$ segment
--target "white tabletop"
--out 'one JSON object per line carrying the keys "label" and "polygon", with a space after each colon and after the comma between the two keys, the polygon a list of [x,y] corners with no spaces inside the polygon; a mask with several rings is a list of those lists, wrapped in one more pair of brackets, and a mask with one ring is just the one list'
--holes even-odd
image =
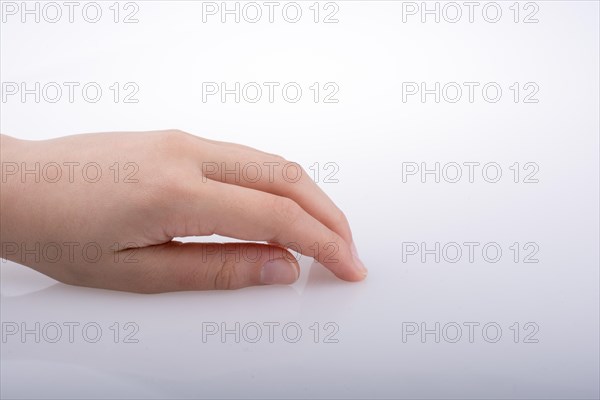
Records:
{"label": "white tabletop", "polygon": [[[2,2],[0,62],[3,91],[0,132],[22,138],[39,139],[84,132],[177,128],[208,138],[242,143],[298,161],[347,214],[369,276],[363,283],[345,283],[308,257],[300,257],[301,280],[292,286],[257,287],[227,292],[191,292],[143,295],[66,286],[13,262],[1,261],[1,398],[598,398],[599,394],[599,186],[599,3],[592,1],[481,2],[472,9],[463,3],[427,2],[428,15],[421,2],[371,1],[281,2],[271,10],[265,3],[237,3],[239,14],[222,14],[222,2],[140,1],[118,4],[118,16],[112,2],[78,3],[69,22],[68,7],[38,3],[39,23],[21,9],[21,2]],[[11,82],[31,88],[40,82],[40,102],[7,93]],[[240,82],[240,103],[209,90],[234,87]],[[97,102],[91,102],[80,89],[87,84],[103,89]],[[71,103],[64,82],[78,82]],[[52,104],[55,95],[53,81],[64,90],[61,98]],[[271,103],[266,82],[277,82]],[[290,101],[297,86],[303,91],[297,102]],[[263,96],[253,103],[259,86]]]}

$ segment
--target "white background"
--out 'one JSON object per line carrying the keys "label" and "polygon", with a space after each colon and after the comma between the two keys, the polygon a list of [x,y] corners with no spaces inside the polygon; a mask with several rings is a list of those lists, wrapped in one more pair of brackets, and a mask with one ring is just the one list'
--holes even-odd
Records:
{"label": "white background", "polygon": [[[87,102],[77,90],[72,104],[65,95],[56,103],[15,95],[2,99],[0,132],[26,139],[40,139],[85,132],[178,128],[203,137],[242,143],[295,160],[306,168],[320,163],[319,184],[349,216],[360,255],[371,272],[366,281],[353,284],[337,280],[321,266],[302,256],[300,282],[290,287],[259,287],[230,292],[193,292],[153,295],[140,295],[65,286],[17,264],[1,261],[1,320],[33,327],[35,323],[96,322],[104,331],[98,343],[87,343],[78,329],[72,344],[64,337],[57,343],[10,336],[1,345],[1,394],[3,398],[187,398],[191,397],[258,398],[599,398],[599,261],[598,254],[599,4],[594,1],[537,1],[536,24],[522,21],[535,7],[519,3],[519,22],[514,22],[513,2],[497,2],[503,13],[495,24],[482,17],[483,1],[475,10],[472,24],[461,1],[462,18],[455,24],[429,15],[423,24],[419,14],[402,16],[408,5],[398,1],[336,1],[338,23],[323,23],[325,2],[320,4],[320,22],[313,22],[312,2],[299,2],[303,13],[299,23],[285,22],[279,5],[270,24],[265,13],[259,23],[220,21],[219,13],[203,22],[202,2],[137,1],[136,23],[114,23],[111,2],[100,2],[103,14],[99,23],[85,22],[78,7],[70,24],[66,14],[56,23],[4,14],[1,29],[1,81],[43,85],[49,82],[97,82],[104,90],[98,103]],[[298,82],[304,93],[296,104],[285,101],[278,90],[273,104],[265,96],[256,104],[215,96],[203,103],[201,83]],[[496,163],[503,169],[499,183],[487,183],[478,168],[472,184],[465,175],[457,184],[418,175],[402,180],[403,163]],[[403,83],[480,82],[472,104],[465,93],[457,103],[412,96],[403,102]],[[404,243],[480,242],[473,264],[465,255],[456,263],[402,254]],[[203,328],[207,322],[239,324],[274,322],[281,324],[269,344],[266,327],[259,343],[214,335],[203,342]],[[138,84],[137,103],[114,102],[109,88],[114,82]],[[312,83],[336,82],[338,103],[313,102]],[[137,323],[136,343],[114,343],[112,324]],[[515,182],[511,164],[536,163],[538,183]],[[481,86],[494,81],[503,89],[501,100],[492,104],[481,97]],[[434,334],[403,336],[410,322],[432,329],[440,323],[440,343],[436,343]],[[488,242],[498,243],[504,253],[497,263],[486,262],[480,250]],[[290,321],[302,327],[301,339],[288,344],[279,328]],[[481,328],[488,323],[499,324],[503,334],[495,344],[486,341]],[[523,84],[536,83],[538,103],[523,103]],[[324,343],[324,323],[336,323],[338,343]],[[462,338],[452,344],[441,328],[462,325]],[[524,243],[537,244],[536,263],[524,263]],[[326,162],[337,163],[336,183],[323,182]],[[465,322],[479,323],[471,344]],[[518,81],[522,96],[516,104],[510,87]],[[517,241],[522,249],[516,263],[510,246]],[[534,344],[523,338],[537,326]],[[318,344],[310,327],[320,322]],[[510,327],[519,322],[518,344]]]}

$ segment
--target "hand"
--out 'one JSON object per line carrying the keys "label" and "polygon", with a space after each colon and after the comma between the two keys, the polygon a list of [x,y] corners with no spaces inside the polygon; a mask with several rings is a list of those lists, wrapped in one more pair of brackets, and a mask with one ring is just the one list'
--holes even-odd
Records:
{"label": "hand", "polygon": [[[295,258],[286,248],[314,258],[343,280],[354,281],[363,280],[367,272],[357,256],[348,222],[344,215],[297,164],[290,164],[283,158],[240,145],[203,139],[178,131],[166,131],[87,134],[42,141],[25,141],[1,135],[2,180],[0,204],[2,257],[28,266],[61,282],[75,285],[145,293],[185,290],[232,289],[261,284],[291,284],[299,277],[299,267]],[[176,237],[205,236],[213,234],[263,243],[182,243],[171,240]]]}

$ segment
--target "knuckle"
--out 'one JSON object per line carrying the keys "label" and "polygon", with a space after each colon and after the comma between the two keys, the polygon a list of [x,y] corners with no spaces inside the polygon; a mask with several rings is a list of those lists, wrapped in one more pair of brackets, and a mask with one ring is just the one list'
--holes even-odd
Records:
{"label": "knuckle", "polygon": [[168,140],[178,140],[183,139],[186,135],[187,134],[183,131],[178,129],[166,129],[168,130],[161,131],[161,132],[163,139]]}
{"label": "knuckle", "polygon": [[303,168],[297,162],[291,161],[286,161],[282,166],[282,174],[284,178],[285,182],[290,184],[305,183],[308,176]]}
{"label": "knuckle", "polygon": [[345,229],[350,225],[346,216],[340,209],[336,209],[333,214],[333,219],[335,224],[340,227]]}
{"label": "knuckle", "polygon": [[230,290],[239,288],[242,286],[235,260],[227,258],[223,262],[220,268],[218,268],[214,276],[213,287],[218,290]]}
{"label": "knuckle", "polygon": [[296,193],[303,189],[310,188],[313,182],[309,175],[306,171],[299,163],[291,161],[287,161],[282,168],[282,174],[284,181],[287,185],[289,189]]}
{"label": "knuckle", "polygon": [[285,167],[288,162],[288,160],[283,157],[279,155],[273,155],[269,156],[267,160],[270,165],[274,167],[274,171],[276,174],[276,176],[279,180],[283,173],[284,173]]}
{"label": "knuckle", "polygon": [[166,130],[157,132],[152,143],[151,151],[154,158],[156,153],[164,155],[164,161],[158,164],[152,165],[148,165],[143,177],[143,184],[144,194],[148,194],[154,200],[174,201],[183,198],[189,198],[193,186],[189,183],[194,181],[193,169],[189,167],[194,160],[190,157],[192,145],[190,141],[191,135],[178,130]]}
{"label": "knuckle", "polygon": [[181,130],[175,129],[170,129],[158,132],[155,139],[157,148],[161,149],[161,152],[171,152],[171,154],[175,154],[180,155],[182,151],[187,151],[190,147],[190,140],[193,136]]}

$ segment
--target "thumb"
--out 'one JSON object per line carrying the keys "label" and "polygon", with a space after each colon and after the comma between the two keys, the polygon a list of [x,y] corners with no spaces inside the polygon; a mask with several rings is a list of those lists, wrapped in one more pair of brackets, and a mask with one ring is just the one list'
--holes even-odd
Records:
{"label": "thumb", "polygon": [[284,248],[277,246],[253,243],[190,243],[171,242],[161,245],[137,249],[141,263],[134,267],[143,270],[138,281],[134,283],[134,287],[125,290],[148,293],[194,290],[236,289],[250,286],[293,283],[299,278],[299,265],[294,256]]}

